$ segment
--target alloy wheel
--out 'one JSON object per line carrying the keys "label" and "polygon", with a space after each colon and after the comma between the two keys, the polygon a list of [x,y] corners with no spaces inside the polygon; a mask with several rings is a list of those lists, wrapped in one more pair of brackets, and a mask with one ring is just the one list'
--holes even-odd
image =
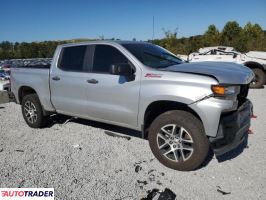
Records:
{"label": "alloy wheel", "polygon": [[28,101],[26,101],[24,105],[24,112],[26,117],[28,121],[29,122],[33,124],[33,123],[37,121],[37,110],[35,106],[32,102]]}
{"label": "alloy wheel", "polygon": [[192,155],[194,150],[193,145],[193,140],[189,132],[184,128],[183,127],[176,124],[168,124],[164,126],[163,126],[157,134],[157,143],[160,153],[166,158],[172,161],[177,162],[183,162],[189,159]]}

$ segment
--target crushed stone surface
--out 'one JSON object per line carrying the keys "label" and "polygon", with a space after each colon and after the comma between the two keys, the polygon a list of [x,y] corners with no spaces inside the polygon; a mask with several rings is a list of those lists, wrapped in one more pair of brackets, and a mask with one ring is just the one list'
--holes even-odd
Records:
{"label": "crushed stone surface", "polygon": [[[256,90],[250,90],[249,97],[254,105],[254,112],[258,119],[252,119],[252,130],[254,134],[249,135],[247,146],[239,148],[218,160],[215,156],[211,155],[206,163],[199,169],[189,172],[181,172],[166,168],[156,160],[150,150],[147,140],[142,140],[136,132],[136,136],[129,130],[90,121],[76,119],[70,120],[66,123],[62,120],[55,121],[50,127],[42,129],[33,129],[27,126],[23,119],[20,106],[13,103],[0,105],[0,187],[18,187],[22,188],[33,187],[51,187],[55,189],[55,199],[116,199],[120,200],[135,199],[145,199],[150,192],[170,191],[160,196],[174,195],[178,199],[266,199],[266,88]],[[115,137],[109,132],[118,132],[126,137]]]}

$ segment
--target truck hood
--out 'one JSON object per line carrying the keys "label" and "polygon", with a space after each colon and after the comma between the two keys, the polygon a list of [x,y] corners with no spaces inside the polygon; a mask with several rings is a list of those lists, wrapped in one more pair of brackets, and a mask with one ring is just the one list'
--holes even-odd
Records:
{"label": "truck hood", "polygon": [[248,68],[242,65],[233,63],[221,62],[196,62],[194,63],[186,63],[170,66],[169,67],[160,69],[161,70],[166,71],[177,72],[186,73],[190,73],[209,76],[213,77],[221,84],[249,84],[252,80],[254,76],[253,71]]}

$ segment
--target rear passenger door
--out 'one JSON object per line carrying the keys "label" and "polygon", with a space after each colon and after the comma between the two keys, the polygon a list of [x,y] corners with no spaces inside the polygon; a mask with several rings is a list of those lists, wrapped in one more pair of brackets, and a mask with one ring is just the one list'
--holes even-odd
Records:
{"label": "rear passenger door", "polygon": [[[126,55],[121,52],[118,48],[110,45],[96,45],[95,47],[93,63],[88,84],[88,114],[92,117],[100,120],[106,122],[110,122],[114,124],[123,125],[130,127],[137,127],[138,104],[139,100],[140,82],[140,76],[141,72],[140,69],[135,66]],[[128,63],[132,66],[132,70],[135,76],[133,80],[126,80],[126,77],[118,75],[114,75],[110,73],[111,69],[111,65],[121,63]]]}
{"label": "rear passenger door", "polygon": [[53,66],[52,68],[50,80],[51,94],[51,99],[54,106],[59,113],[78,116],[87,117],[88,113],[88,107],[87,109],[88,101],[88,84],[87,82],[89,70],[90,65],[92,65],[92,56],[93,46],[83,45],[75,46],[63,47],[59,56],[57,66]]}

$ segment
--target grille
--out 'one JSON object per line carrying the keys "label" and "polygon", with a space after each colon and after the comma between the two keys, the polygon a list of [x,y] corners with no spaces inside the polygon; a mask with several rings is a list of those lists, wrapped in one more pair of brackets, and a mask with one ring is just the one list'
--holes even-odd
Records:
{"label": "grille", "polygon": [[240,92],[237,97],[238,101],[238,107],[239,107],[246,101],[248,94],[249,89],[249,85],[247,84],[245,85],[241,85],[240,90]]}

